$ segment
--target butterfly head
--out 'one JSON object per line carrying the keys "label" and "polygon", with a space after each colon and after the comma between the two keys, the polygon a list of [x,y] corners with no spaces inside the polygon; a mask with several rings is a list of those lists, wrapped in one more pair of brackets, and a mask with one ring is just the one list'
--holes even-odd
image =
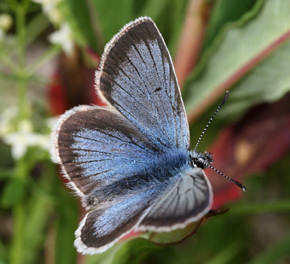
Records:
{"label": "butterfly head", "polygon": [[203,152],[191,151],[190,155],[191,161],[193,167],[197,167],[203,169],[205,169],[209,167],[209,165],[213,163],[213,161],[212,154],[208,152]]}

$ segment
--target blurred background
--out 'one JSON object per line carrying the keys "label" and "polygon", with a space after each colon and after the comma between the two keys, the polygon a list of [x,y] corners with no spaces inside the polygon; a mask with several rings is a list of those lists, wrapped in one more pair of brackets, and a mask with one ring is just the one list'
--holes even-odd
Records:
{"label": "blurred background", "polygon": [[[164,263],[169,264],[204,263],[208,264],[241,263],[276,263],[283,264],[290,263],[290,151],[290,0],[246,0],[242,1],[220,0],[109,0],[5,0],[0,2],[0,264],[41,263],[87,264],[100,263]],[[77,199],[65,186],[65,181],[59,173],[59,167],[51,162],[49,150],[51,128],[58,116],[74,106],[82,104],[101,104],[94,91],[94,73],[98,66],[105,44],[127,23],[141,16],[149,16],[155,21],[163,36],[171,53],[182,92],[190,124],[192,147],[227,90],[231,92],[228,101],[211,124],[199,146],[199,151],[209,150],[214,156],[214,166],[227,175],[245,184],[248,190],[245,194],[236,186],[211,170],[205,170],[214,188],[214,200],[213,209],[231,209],[225,214],[205,219],[193,235],[179,244],[158,246],[143,238],[122,241],[103,254],[92,256],[79,256],[73,246],[74,232],[84,213]]]}

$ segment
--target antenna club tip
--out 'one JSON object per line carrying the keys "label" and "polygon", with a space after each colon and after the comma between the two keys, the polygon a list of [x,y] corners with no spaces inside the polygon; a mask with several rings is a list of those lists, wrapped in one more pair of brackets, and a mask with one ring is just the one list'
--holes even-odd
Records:
{"label": "antenna club tip", "polygon": [[244,186],[243,185],[242,189],[245,193],[247,190],[248,189]]}
{"label": "antenna club tip", "polygon": [[222,102],[220,106],[220,107],[227,101],[229,94],[229,90],[227,90],[224,97]]}

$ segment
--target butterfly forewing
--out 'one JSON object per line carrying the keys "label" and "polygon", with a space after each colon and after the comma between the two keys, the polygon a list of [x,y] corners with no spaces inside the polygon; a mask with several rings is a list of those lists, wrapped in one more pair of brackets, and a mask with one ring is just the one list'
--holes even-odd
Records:
{"label": "butterfly forewing", "polygon": [[[105,194],[97,196],[101,189],[112,182],[116,182],[130,176],[141,174],[147,166],[149,166],[158,151],[152,143],[137,129],[130,122],[114,109],[109,107],[105,108],[96,106],[81,106],[67,112],[59,121],[56,126],[53,138],[55,142],[54,156],[56,161],[61,164],[65,175],[69,180],[69,184],[82,199],[83,205],[87,207],[93,207],[96,202],[104,202],[115,197],[106,197]],[[109,190],[107,194],[116,195],[117,190]],[[126,194],[124,189],[123,194]]]}
{"label": "butterfly forewing", "polygon": [[184,107],[170,55],[162,37],[156,26],[152,20],[148,18],[141,18],[125,26],[112,40],[106,47],[102,60],[100,71],[96,78],[96,86],[101,92],[105,99],[110,103],[136,126],[148,139],[162,150],[173,147],[189,148],[189,136],[188,123]]}

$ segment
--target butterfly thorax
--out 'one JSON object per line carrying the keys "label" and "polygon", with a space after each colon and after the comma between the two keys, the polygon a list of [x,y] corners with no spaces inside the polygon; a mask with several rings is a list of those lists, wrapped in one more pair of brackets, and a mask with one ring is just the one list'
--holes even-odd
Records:
{"label": "butterfly thorax", "polygon": [[157,154],[150,162],[139,168],[143,169],[136,170],[133,174],[129,174],[125,177],[114,181],[107,185],[97,190],[93,196],[99,201],[96,203],[102,203],[107,202],[107,197],[109,197],[112,201],[117,198],[120,199],[129,195],[134,195],[142,190],[144,190],[155,187],[161,184],[162,189],[166,189],[167,185],[178,180],[181,176],[183,171],[190,169],[192,167],[197,167],[196,165],[192,165],[192,160],[191,155],[189,151],[185,149],[175,148],[166,152]]}

